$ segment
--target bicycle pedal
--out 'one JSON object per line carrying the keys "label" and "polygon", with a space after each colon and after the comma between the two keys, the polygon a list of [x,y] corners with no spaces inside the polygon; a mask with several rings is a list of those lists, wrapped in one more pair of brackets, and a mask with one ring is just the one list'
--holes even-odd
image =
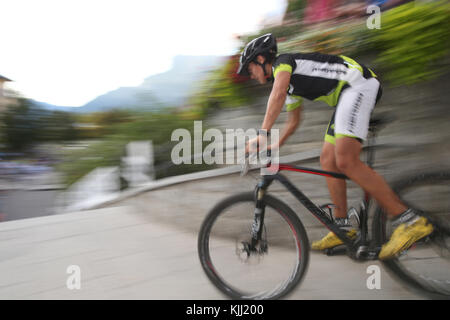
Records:
{"label": "bicycle pedal", "polygon": [[381,250],[381,247],[377,247],[369,249],[367,257],[367,260],[377,260],[378,258],[378,256]]}

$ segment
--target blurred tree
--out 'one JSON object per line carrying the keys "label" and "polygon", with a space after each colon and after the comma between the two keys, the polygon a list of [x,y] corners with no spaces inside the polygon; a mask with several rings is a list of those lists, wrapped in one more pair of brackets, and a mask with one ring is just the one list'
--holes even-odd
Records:
{"label": "blurred tree", "polygon": [[284,20],[292,19],[301,20],[302,20],[304,12],[305,9],[307,4],[307,0],[288,0],[288,5],[286,11]]}
{"label": "blurred tree", "polygon": [[448,1],[435,1],[433,2],[411,2],[385,12],[382,19],[382,28],[373,33],[371,45],[380,53],[377,60],[386,72],[387,78],[395,85],[409,84],[433,78],[448,70],[448,58],[450,50],[450,6]]}
{"label": "blurred tree", "polygon": [[86,149],[65,152],[64,160],[57,168],[64,173],[66,185],[70,185],[83,176],[95,168],[105,166],[120,166],[121,159],[124,155],[126,144],[132,141],[147,140],[151,140],[155,149],[155,167],[160,168],[155,175],[158,178],[203,170],[212,166],[203,165],[196,165],[192,164],[174,165],[171,160],[171,149],[178,142],[172,142],[171,137],[172,133],[175,129],[184,128],[191,132],[191,136],[194,137],[192,120],[184,119],[176,114],[167,113],[133,112],[134,121],[111,124],[111,134],[104,136],[102,140],[91,144]]}
{"label": "blurred tree", "polygon": [[58,111],[53,111],[52,113],[41,116],[37,128],[37,138],[41,141],[65,141],[77,139],[79,137],[77,128],[75,126],[76,119],[71,113]]}
{"label": "blurred tree", "polygon": [[76,126],[76,119],[75,115],[67,112],[57,111],[49,111],[37,107],[27,99],[19,98],[17,105],[10,105],[1,118],[1,139],[7,149],[17,151],[24,151],[36,144],[41,142],[74,140],[79,138],[79,131]]}
{"label": "blurred tree", "polygon": [[17,104],[9,106],[6,111],[2,116],[2,139],[8,150],[19,151],[24,151],[30,146],[38,140],[38,134],[40,125],[40,121],[42,114],[39,109],[33,106],[27,99],[19,98]]}
{"label": "blurred tree", "polygon": [[102,112],[98,112],[90,114],[88,118],[90,122],[102,126],[106,126],[118,123],[121,123],[129,121],[131,115],[130,111],[126,110],[116,109],[106,111]]}

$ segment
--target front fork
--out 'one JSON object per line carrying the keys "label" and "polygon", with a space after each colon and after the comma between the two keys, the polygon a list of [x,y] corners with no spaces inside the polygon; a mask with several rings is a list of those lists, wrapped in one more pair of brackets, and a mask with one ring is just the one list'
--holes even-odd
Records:
{"label": "front fork", "polygon": [[262,235],[264,228],[265,207],[265,203],[264,199],[268,186],[272,183],[273,179],[268,178],[268,176],[263,176],[261,180],[258,183],[255,189],[255,202],[254,217],[252,225],[252,232],[251,249],[255,250],[259,247],[265,251],[266,244],[263,244]]}

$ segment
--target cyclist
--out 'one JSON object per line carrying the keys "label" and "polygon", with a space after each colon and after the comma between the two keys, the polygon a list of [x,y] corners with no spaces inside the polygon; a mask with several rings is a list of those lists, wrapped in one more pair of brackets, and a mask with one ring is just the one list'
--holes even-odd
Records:
{"label": "cyclist", "polygon": [[[369,193],[387,212],[395,229],[390,239],[383,247],[379,255],[379,259],[389,259],[409,247],[415,242],[431,233],[433,228],[426,218],[421,216],[413,209],[406,206],[389,187],[383,178],[359,159],[362,146],[362,141],[366,139],[371,112],[381,95],[381,87],[376,75],[372,70],[348,57],[316,53],[277,54],[277,44],[273,34],[266,34],[254,39],[246,45],[241,55],[238,74],[248,76],[262,84],[273,81],[273,86],[268,101],[267,108],[260,132],[269,132],[284,106],[288,112],[288,118],[276,146],[280,147],[296,129],[300,123],[303,98],[315,101],[323,101],[336,109],[327,128],[320,158],[321,167],[325,170],[343,173]],[[336,222],[351,237],[356,237],[356,230],[352,229],[347,216],[346,180],[327,178],[327,184],[331,198],[336,207],[334,213]],[[313,242],[312,249],[321,250],[334,247],[343,243],[334,233],[331,232],[319,241]],[[259,143],[265,143],[266,135],[262,134],[247,143],[247,151],[252,150]]]}

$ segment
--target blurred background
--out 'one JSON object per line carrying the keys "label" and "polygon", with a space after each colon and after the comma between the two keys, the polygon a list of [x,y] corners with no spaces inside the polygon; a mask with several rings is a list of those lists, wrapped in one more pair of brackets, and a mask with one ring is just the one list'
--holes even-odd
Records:
{"label": "blurred background", "polygon": [[[384,95],[375,112],[388,113],[394,121],[383,133],[385,140],[397,143],[397,150],[388,149],[379,156],[386,174],[399,168],[415,170],[419,167],[448,163],[450,134],[449,90],[450,8],[448,1],[362,0],[282,0],[276,1],[251,1],[245,5],[233,1],[224,3],[217,9],[201,1],[195,1],[176,9],[164,8],[164,26],[143,30],[154,15],[140,13],[135,23],[141,32],[127,33],[129,21],[119,15],[132,17],[140,8],[133,2],[121,7],[99,6],[100,16],[84,5],[77,12],[77,26],[64,26],[63,15],[76,7],[53,7],[52,16],[43,16],[47,8],[28,3],[9,7],[2,11],[10,27],[2,41],[6,45],[0,54],[0,221],[6,221],[55,214],[88,207],[132,189],[151,184],[161,179],[216,168],[212,165],[198,164],[175,165],[171,160],[171,150],[177,142],[171,141],[171,133],[178,128],[185,128],[193,134],[194,120],[203,120],[203,129],[258,128],[262,122],[270,87],[261,87],[247,78],[236,75],[239,54],[246,42],[259,35],[272,31],[279,41],[279,53],[318,51],[331,54],[344,54],[371,67],[379,76],[385,88]],[[306,102],[303,125],[281,150],[282,156],[320,148],[332,110],[319,102]],[[368,5],[378,5],[381,10],[380,29],[368,29],[367,22],[372,13],[367,13]],[[85,30],[93,35],[83,48],[65,46],[73,43]],[[94,63],[103,67],[99,70],[80,67],[88,56],[95,56]],[[190,20],[181,18],[180,11],[193,12],[204,10],[205,14]],[[74,93],[97,86],[98,92],[91,91],[83,98],[75,97]],[[51,69],[61,69],[65,76],[53,72],[51,80],[44,80]],[[126,86],[109,83],[110,79],[122,77]],[[207,17],[224,10],[222,21]],[[132,41],[121,42],[124,34],[126,39],[137,38],[139,44],[134,47]],[[60,48],[47,52],[50,43],[59,44]],[[133,80],[128,73],[131,69],[140,70]],[[232,26],[236,20],[248,23],[239,28]],[[101,73],[109,87],[103,85],[96,73]],[[105,21],[90,29],[88,22]],[[134,59],[144,58],[145,64],[132,63]],[[405,154],[413,165],[404,166]],[[200,46],[199,42],[206,48],[198,51],[189,49]],[[179,43],[179,48],[169,47],[169,43]],[[99,48],[106,48],[106,52],[99,56]],[[189,24],[193,20],[197,27],[190,29]],[[77,74],[71,65],[75,65],[82,74]],[[284,112],[276,125],[282,125]],[[36,15],[28,14],[35,9]],[[409,146],[407,150],[398,146]]]}

